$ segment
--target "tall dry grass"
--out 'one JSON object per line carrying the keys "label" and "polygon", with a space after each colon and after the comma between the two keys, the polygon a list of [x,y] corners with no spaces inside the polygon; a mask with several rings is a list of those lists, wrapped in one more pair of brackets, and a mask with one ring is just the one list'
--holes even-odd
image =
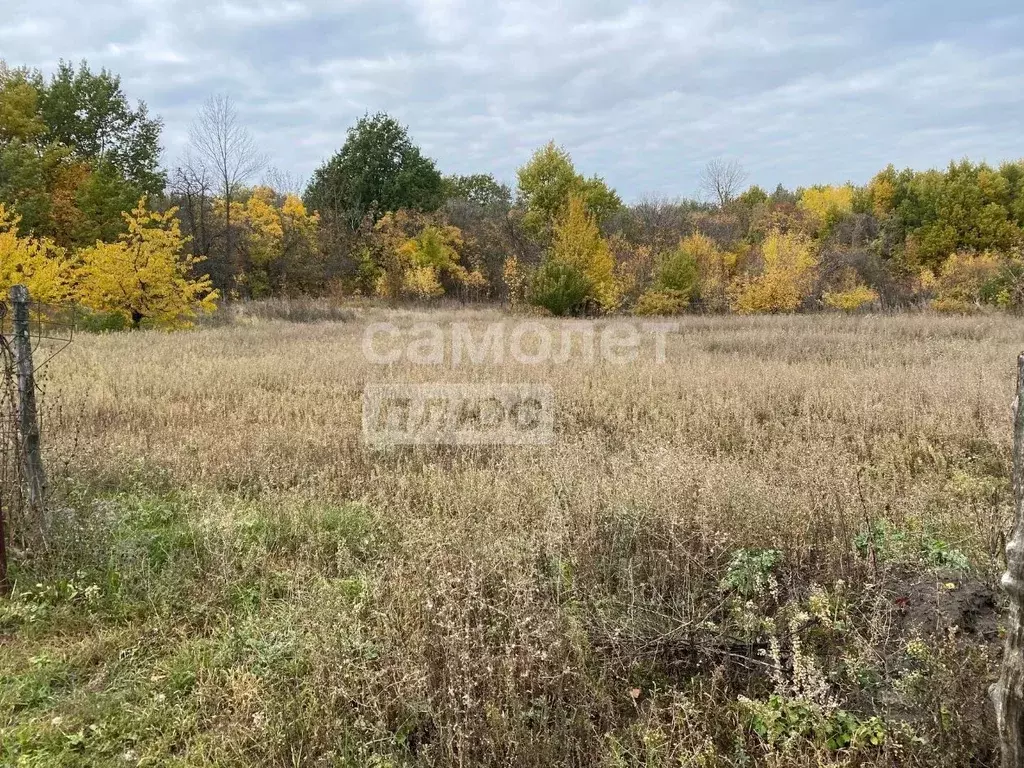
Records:
{"label": "tall dry grass", "polygon": [[[664,366],[642,353],[640,362],[481,366],[373,365],[360,350],[368,322],[512,322],[494,311],[414,312],[363,307],[343,321],[293,323],[256,311],[225,325],[179,334],[142,333],[83,336],[48,365],[45,424],[49,464],[67,512],[67,531],[22,569],[24,581],[96,586],[94,601],[30,594],[11,625],[6,673],[23,680],[42,646],[72,670],[91,660],[99,681],[78,675],[43,705],[9,695],[8,738],[23,755],[64,755],[52,743],[71,726],[47,724],[52,716],[80,725],[88,759],[152,759],[154,764],[362,765],[707,765],[987,764],[994,744],[983,692],[999,642],[924,606],[925,625],[911,621],[920,602],[968,592],[982,602],[953,618],[998,612],[983,592],[1000,566],[1000,535],[1009,514],[1009,406],[1024,323],[1007,317],[833,316],[685,318],[669,340]],[[557,441],[549,446],[370,450],[359,440],[363,385],[384,382],[546,382],[555,388]],[[136,708],[99,739],[87,730],[116,700]],[[107,690],[130,681],[174,704],[172,710]],[[765,724],[780,712],[799,721],[790,739]],[[137,671],[112,663],[126,643],[143,659]],[[35,626],[21,615],[40,602],[50,606]],[[871,716],[884,722],[885,738],[870,744]],[[778,552],[749,572],[743,556]],[[847,729],[836,744],[824,732]]]}

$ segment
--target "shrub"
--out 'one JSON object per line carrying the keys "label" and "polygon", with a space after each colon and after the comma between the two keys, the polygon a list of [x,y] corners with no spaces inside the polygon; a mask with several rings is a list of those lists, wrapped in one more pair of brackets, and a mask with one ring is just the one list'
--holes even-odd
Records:
{"label": "shrub", "polygon": [[671,291],[682,295],[688,302],[697,287],[699,275],[696,257],[681,243],[679,247],[673,251],[663,255],[659,263],[656,281],[657,288],[663,291]]}
{"label": "shrub", "polygon": [[877,292],[863,284],[859,284],[853,287],[843,290],[823,293],[822,300],[827,307],[844,311],[856,311],[877,302],[879,297]]}
{"label": "shrub", "polygon": [[782,560],[782,554],[779,550],[771,549],[760,550],[750,549],[739,549],[733,555],[721,585],[723,589],[733,590],[743,598],[748,599],[764,592],[775,583],[773,573]]}
{"label": "shrub", "polygon": [[1000,289],[999,280],[1001,269],[1001,259],[995,254],[987,252],[979,254],[969,253],[955,253],[948,257],[942,266],[934,283],[935,297],[931,305],[935,310],[950,312],[967,312],[986,304],[996,304]]}
{"label": "shrub", "polygon": [[840,709],[829,712],[813,702],[800,698],[792,698],[776,694],[764,701],[756,701],[745,698],[740,699],[741,706],[748,712],[751,730],[771,749],[778,748],[784,749],[795,742],[805,740],[823,747],[829,751],[880,747],[886,740],[887,731],[885,723],[878,717],[861,718],[847,711]]}
{"label": "shrub", "polygon": [[502,277],[509,306],[515,308],[521,303],[526,290],[526,275],[518,258],[513,255],[505,259],[503,264]]}
{"label": "shrub", "polygon": [[557,316],[577,314],[583,310],[591,292],[591,283],[580,270],[571,265],[556,259],[548,259],[536,271],[532,282],[530,300],[534,305],[542,307]]}
{"label": "shrub", "polygon": [[100,333],[114,331],[123,331],[129,329],[129,321],[123,314],[114,312],[95,312],[84,310],[75,315],[74,320],[76,328],[86,331]]}
{"label": "shrub", "polygon": [[679,290],[664,289],[666,290],[649,290],[641,295],[633,309],[633,314],[645,316],[681,314],[689,305],[689,299],[687,293]]}
{"label": "shrub", "polygon": [[818,262],[813,242],[808,236],[799,232],[783,233],[774,229],[768,235],[761,248],[764,265],[762,273],[754,278],[742,278],[732,285],[732,305],[734,310],[742,314],[763,313],[794,312],[804,303],[813,285]]}

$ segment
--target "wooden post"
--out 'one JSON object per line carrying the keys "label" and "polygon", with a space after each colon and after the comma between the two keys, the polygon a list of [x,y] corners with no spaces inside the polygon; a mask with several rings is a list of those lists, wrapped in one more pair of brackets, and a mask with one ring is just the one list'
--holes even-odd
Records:
{"label": "wooden post", "polygon": [[30,333],[29,295],[27,287],[19,284],[11,287],[10,296],[13,308],[13,323],[14,347],[18,381],[18,414],[22,461],[26,484],[28,507],[33,516],[40,522],[43,512],[46,483],[40,448],[40,435],[35,394],[35,386]]}
{"label": "wooden post", "polygon": [[995,706],[1003,768],[1018,768],[1024,764],[1024,353],[1017,360],[1016,396],[1013,407],[1013,456],[1012,482],[1014,501],[1014,519],[1012,533],[1006,547],[1007,569],[1000,583],[1009,598],[1009,615],[1002,670],[998,682],[991,687],[991,695]]}

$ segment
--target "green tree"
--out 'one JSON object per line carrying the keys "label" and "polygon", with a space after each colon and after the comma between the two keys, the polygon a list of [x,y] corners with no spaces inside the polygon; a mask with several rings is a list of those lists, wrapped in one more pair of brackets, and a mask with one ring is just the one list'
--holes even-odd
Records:
{"label": "green tree", "polygon": [[688,301],[695,293],[699,279],[699,270],[697,258],[687,247],[685,243],[680,243],[679,247],[670,252],[663,254],[658,264],[655,283],[658,289],[676,291],[684,295]]}
{"label": "green tree", "polygon": [[0,144],[6,144],[13,141],[24,143],[34,143],[46,132],[46,126],[40,113],[40,76],[25,69],[11,69],[0,59]]}
{"label": "green tree", "polygon": [[983,163],[976,165],[965,160],[951,163],[945,171],[934,170],[915,172],[909,169],[897,171],[891,166],[876,175],[867,188],[873,212],[883,219],[884,242],[888,254],[901,258],[911,268],[926,267],[938,272],[948,256],[959,251],[1005,250],[1021,242],[1022,236],[1018,209],[1021,189],[1018,174],[1011,168],[995,170]]}
{"label": "green tree", "polygon": [[518,170],[517,198],[524,211],[523,226],[535,236],[544,237],[550,234],[555,223],[565,208],[571,196],[576,195],[582,200],[588,214],[594,218],[599,226],[612,213],[621,207],[621,199],[601,178],[595,176],[588,179],[577,173],[568,153],[552,141],[536,151],[528,162]]}
{"label": "green tree", "polygon": [[50,169],[59,162],[57,152],[41,153],[35,145],[25,143],[18,138],[0,145],[0,202],[6,203],[9,209],[19,215],[22,230],[33,235],[49,235],[51,220],[51,202],[47,182]]}
{"label": "green tree", "polygon": [[315,171],[304,197],[307,208],[318,211],[324,216],[345,222],[354,231],[367,215],[378,216],[402,209],[429,212],[437,210],[444,201],[444,182],[433,161],[423,155],[410,139],[407,128],[385,113],[363,116],[349,132],[347,139],[340,151]]}
{"label": "green tree", "polygon": [[73,234],[72,244],[80,246],[91,245],[97,241],[112,242],[126,231],[126,222],[123,213],[132,210],[137,200],[137,190],[134,185],[125,182],[119,171],[110,163],[100,161],[95,164],[92,171],[76,190],[76,203],[81,215]]}
{"label": "green tree", "polygon": [[445,196],[446,200],[462,200],[484,207],[507,208],[511,206],[511,192],[508,186],[499,182],[490,174],[474,174],[472,175],[452,175],[444,177]]}
{"label": "green tree", "polygon": [[736,201],[741,205],[751,209],[757,206],[768,202],[770,199],[769,195],[759,185],[753,185],[737,197]]}
{"label": "green tree", "polygon": [[1006,180],[1008,192],[1008,206],[1013,219],[1018,227],[1024,228],[1024,161],[1002,163],[998,172]]}
{"label": "green tree", "polygon": [[19,219],[22,230],[34,234],[48,234],[51,208],[47,181],[59,161],[58,153],[44,151],[39,142],[46,129],[39,110],[41,76],[24,69],[11,69],[0,60],[0,199]]}
{"label": "green tree", "polygon": [[56,72],[41,93],[40,108],[48,140],[61,143],[73,150],[77,157],[110,164],[126,182],[134,186],[135,194],[160,194],[164,188],[167,178],[159,166],[161,120],[149,117],[145,102],[138,102],[134,109],[121,89],[120,77],[104,69],[94,75],[83,60],[77,70],[68,62],[61,61]]}

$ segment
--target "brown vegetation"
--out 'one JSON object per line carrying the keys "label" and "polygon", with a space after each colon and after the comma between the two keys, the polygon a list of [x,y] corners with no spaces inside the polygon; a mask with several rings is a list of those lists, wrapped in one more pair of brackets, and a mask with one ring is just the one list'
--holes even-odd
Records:
{"label": "brown vegetation", "polygon": [[[0,752],[8,765],[144,765],[952,765],[993,763],[994,732],[984,691],[999,657],[992,580],[1000,568],[1000,538],[1009,510],[1009,406],[1022,323],[1009,317],[866,316],[686,317],[669,343],[666,364],[464,367],[369,364],[360,349],[365,322],[502,320],[494,312],[424,313],[363,307],[344,321],[294,323],[253,312],[193,333],[85,335],[47,367],[45,436],[65,521],[45,547],[19,554],[15,599],[0,609]],[[364,383],[388,381],[545,381],[556,388],[558,440],[553,446],[368,450],[360,442],[360,396]]]}

